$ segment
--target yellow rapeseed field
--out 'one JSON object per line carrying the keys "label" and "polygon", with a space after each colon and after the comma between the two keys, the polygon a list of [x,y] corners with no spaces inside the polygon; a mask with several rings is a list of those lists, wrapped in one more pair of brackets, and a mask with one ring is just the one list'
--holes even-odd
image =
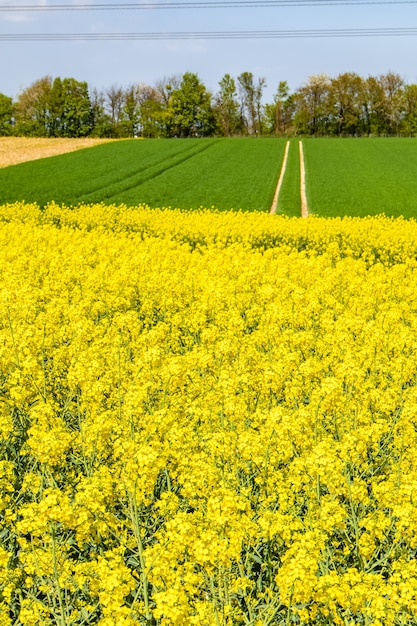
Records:
{"label": "yellow rapeseed field", "polygon": [[295,219],[259,214],[195,212],[95,205],[70,209],[52,204],[43,212],[35,205],[17,203],[0,207],[0,355],[1,361],[0,460],[0,626],[136,626],[212,626],[339,625],[408,626],[417,623],[417,222],[398,219]]}

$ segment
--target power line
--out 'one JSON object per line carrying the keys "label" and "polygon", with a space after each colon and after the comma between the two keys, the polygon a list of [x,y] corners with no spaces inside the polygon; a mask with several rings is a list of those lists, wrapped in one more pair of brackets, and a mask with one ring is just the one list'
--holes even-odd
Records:
{"label": "power line", "polygon": [[51,5],[0,5],[0,12],[29,12],[82,11],[109,11],[132,10],[158,10],[167,9],[171,10],[188,9],[210,9],[233,8],[262,8],[285,7],[365,5],[384,5],[417,4],[417,0],[203,0],[187,2],[176,1],[172,2],[122,3],[113,3],[81,4],[71,5],[67,4]]}
{"label": "power line", "polygon": [[48,33],[38,34],[34,33],[18,34],[0,34],[0,41],[120,41],[143,40],[203,40],[214,39],[219,40],[268,39],[309,38],[350,37],[400,37],[417,35],[417,27],[410,27],[406,28],[365,28],[361,29],[353,28],[331,29],[292,30],[270,31],[263,30],[259,31],[220,31],[198,32],[166,32],[132,33]]}

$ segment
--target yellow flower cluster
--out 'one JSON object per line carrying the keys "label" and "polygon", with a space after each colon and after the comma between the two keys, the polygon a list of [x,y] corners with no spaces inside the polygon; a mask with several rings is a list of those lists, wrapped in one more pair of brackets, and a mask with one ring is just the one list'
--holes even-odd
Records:
{"label": "yellow flower cluster", "polygon": [[417,222],[382,217],[359,219],[295,219],[252,213],[187,212],[97,205],[72,208],[17,203],[0,207],[0,624],[30,626],[97,624],[101,626],[201,626],[348,625],[401,626],[417,622]]}

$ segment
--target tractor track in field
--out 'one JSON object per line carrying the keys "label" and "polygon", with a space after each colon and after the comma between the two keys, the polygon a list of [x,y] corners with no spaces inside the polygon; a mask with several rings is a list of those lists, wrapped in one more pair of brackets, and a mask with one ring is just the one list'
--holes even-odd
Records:
{"label": "tractor track in field", "polygon": [[300,185],[301,207],[301,217],[308,217],[309,214],[308,209],[307,198],[306,194],[305,171],[304,155],[303,150],[303,145],[301,141],[299,143],[300,173]]}
{"label": "tractor track in field", "polygon": [[[302,142],[299,140],[299,152],[300,174],[300,188],[301,210],[301,217],[308,217],[309,213],[308,208],[306,192],[305,171],[304,155]],[[282,163],[279,177],[270,210],[270,214],[275,214],[277,210],[279,196],[286,170],[290,141],[288,140],[286,144],[284,155]]]}
{"label": "tractor track in field", "polygon": [[162,160],[150,164],[143,169],[136,170],[129,175],[114,179],[106,185],[90,190],[86,193],[82,194],[79,199],[80,202],[94,202],[94,196],[99,190],[101,194],[106,193],[105,198],[110,200],[114,194],[131,190],[141,185],[162,175],[166,172],[182,164],[197,155],[213,147],[218,140],[214,140],[207,145],[199,146],[194,145],[190,146],[185,150],[168,156]]}
{"label": "tractor track in field", "polygon": [[280,174],[275,192],[270,210],[270,214],[275,214],[277,209],[279,193],[281,188],[285,173],[287,163],[289,147],[291,142],[288,140],[286,144],[284,155],[281,167]]}

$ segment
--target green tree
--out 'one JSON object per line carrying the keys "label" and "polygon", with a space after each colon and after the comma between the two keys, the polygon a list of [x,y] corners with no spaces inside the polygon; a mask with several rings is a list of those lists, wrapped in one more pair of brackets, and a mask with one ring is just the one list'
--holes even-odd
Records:
{"label": "green tree", "polygon": [[48,119],[47,132],[48,136],[54,137],[63,136],[63,129],[65,110],[65,97],[62,79],[58,77],[53,80],[52,86],[48,98]]}
{"label": "green tree", "polygon": [[103,92],[93,88],[90,93],[91,115],[92,135],[96,137],[112,137],[112,130],[113,130],[110,117],[106,111],[106,97]]}
{"label": "green tree", "polygon": [[256,82],[251,72],[244,72],[237,77],[241,99],[241,104],[242,118],[245,124],[248,133],[253,134],[262,133],[263,129],[263,119],[262,102],[263,90],[266,85],[266,78],[259,78]]}
{"label": "green tree", "polygon": [[123,88],[117,85],[113,84],[105,91],[106,101],[106,109],[109,115],[111,126],[111,137],[124,137],[123,118],[124,94]]}
{"label": "green tree", "polygon": [[272,103],[266,105],[266,118],[269,132],[278,135],[284,135],[292,132],[292,118],[294,111],[294,102],[287,81],[280,81]]}
{"label": "green tree", "polygon": [[124,129],[124,135],[128,137],[133,137],[137,136],[139,132],[140,112],[140,108],[138,86],[132,85],[124,90],[124,99],[122,112],[123,116],[122,125]]}
{"label": "green tree", "polygon": [[179,88],[173,91],[168,106],[168,112],[169,122],[175,135],[180,137],[203,136],[207,136],[213,134],[215,127],[215,119],[211,103],[211,96],[199,78],[197,74],[188,72],[183,75]]}
{"label": "green tree", "polygon": [[13,134],[13,123],[14,107],[12,98],[9,97],[4,94],[0,93],[0,136],[8,136]]}
{"label": "green tree", "polygon": [[138,131],[141,136],[149,138],[165,137],[165,113],[167,106],[163,97],[157,88],[145,84],[141,84],[137,86],[137,91],[139,106],[139,120]]}
{"label": "green tree", "polygon": [[52,79],[49,75],[35,81],[18,95],[15,108],[16,125],[15,126],[16,134],[26,136],[48,136],[50,124],[50,95],[52,88]]}
{"label": "green tree", "polygon": [[329,112],[334,134],[342,135],[347,134],[354,135],[362,133],[362,112],[363,90],[363,80],[358,74],[349,72],[341,74],[335,78],[331,79],[329,90]]}
{"label": "green tree", "polygon": [[73,137],[84,137],[91,133],[93,126],[93,116],[91,104],[88,91],[88,86],[86,82],[80,82],[73,78],[66,78],[62,79],[58,77],[53,81],[52,89],[49,95],[48,136]]}
{"label": "green tree", "polygon": [[175,136],[176,130],[173,125],[174,123],[172,113],[169,106],[173,93],[177,91],[181,85],[182,79],[182,75],[172,75],[168,77],[165,77],[157,82],[155,88],[155,101],[159,103],[159,105],[149,103],[149,108],[153,108],[156,114],[155,122],[161,133],[161,136],[168,137]]}
{"label": "green tree", "polygon": [[370,76],[365,79],[363,87],[363,100],[364,122],[367,135],[381,134],[384,133],[384,128],[385,124],[384,117],[384,95],[382,86],[377,77]]}
{"label": "green tree", "polygon": [[403,113],[403,109],[404,81],[399,75],[392,72],[375,77],[373,76],[368,77],[364,83],[365,93],[365,105],[367,129],[368,134],[383,135],[387,135],[398,134]]}
{"label": "green tree", "polygon": [[417,136],[417,84],[411,84],[409,85],[405,85],[403,92],[404,113],[404,117],[402,121],[402,134],[409,136]]}
{"label": "green tree", "polygon": [[16,104],[16,133],[23,135],[61,137],[82,137],[90,134],[93,127],[93,118],[87,83],[78,81],[73,78],[52,78],[48,76],[33,83],[19,95]]}
{"label": "green tree", "polygon": [[64,100],[64,107],[62,119],[62,135],[68,137],[81,137],[88,136],[91,132],[93,127],[92,122],[92,109],[88,91],[88,83],[78,81],[73,78],[66,78],[62,81]]}
{"label": "green tree", "polygon": [[215,98],[215,102],[214,109],[217,123],[223,135],[228,136],[234,135],[241,130],[241,117],[239,111],[239,103],[237,99],[237,90],[235,81],[229,74],[225,74],[219,82],[220,89]]}
{"label": "green tree", "polygon": [[295,95],[295,101],[296,107],[294,115],[294,122],[298,133],[313,135],[322,135],[327,133],[329,129],[329,119],[330,115],[329,108],[329,101],[330,79],[326,74],[311,75],[304,85],[298,89]]}
{"label": "green tree", "polygon": [[404,81],[399,74],[393,72],[389,72],[379,76],[379,81],[382,87],[384,98],[384,108],[385,128],[387,134],[398,134],[403,110],[403,95]]}

